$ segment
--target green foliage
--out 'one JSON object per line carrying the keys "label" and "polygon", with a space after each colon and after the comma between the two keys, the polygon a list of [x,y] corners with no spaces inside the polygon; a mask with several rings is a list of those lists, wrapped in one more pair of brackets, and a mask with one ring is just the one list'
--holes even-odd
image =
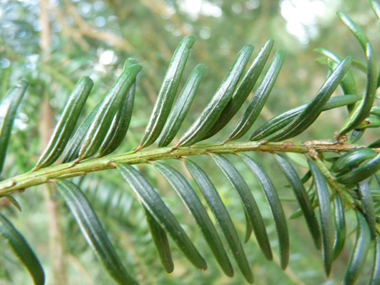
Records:
{"label": "green foliage", "polygon": [[185,67],[190,50],[195,41],[194,36],[188,36],[180,43],[170,63],[164,79],[151,116],[143,138],[139,148],[140,149],[154,143],[160,134],[168,117],[180,82],[183,71]]}
{"label": "green foliage", "polygon": [[[30,157],[16,158],[24,173],[18,174],[6,171],[7,179],[0,180],[0,198],[8,200],[21,210],[19,204],[11,194],[37,185],[50,183],[56,187],[72,214],[70,232],[74,237],[80,231],[110,276],[118,284],[132,284],[168,281],[163,277],[150,272],[154,265],[145,265],[154,258],[153,243],[164,271],[171,273],[182,267],[182,259],[177,248],[202,275],[207,269],[214,270],[218,265],[225,276],[236,278],[229,254],[233,256],[243,278],[249,283],[254,282],[252,252],[240,240],[242,231],[233,220],[246,218],[245,242],[249,242],[252,231],[263,258],[278,262],[281,269],[286,270],[290,266],[292,236],[287,219],[288,207],[286,199],[296,203],[298,209],[289,218],[305,219],[310,236],[302,240],[309,246],[313,243],[316,250],[321,251],[326,277],[334,273],[334,265],[351,239],[350,232],[357,232],[342,284],[353,284],[362,276],[366,277],[365,266],[368,256],[373,255],[371,284],[378,284],[380,276],[379,175],[380,165],[379,140],[367,145],[353,145],[364,133],[366,128],[379,128],[380,107],[374,104],[380,78],[373,50],[366,35],[354,22],[343,13],[337,14],[354,35],[365,53],[366,64],[355,61],[349,56],[343,59],[326,49],[316,49],[326,57],[321,62],[328,65],[329,72],[316,95],[310,102],[273,117],[254,129],[248,138],[233,143],[247,134],[262,112],[279,76],[285,57],[285,49],[279,49],[265,69],[274,41],[267,41],[249,68],[245,71],[254,48],[249,44],[242,48],[213,96],[205,96],[209,102],[197,118],[189,119],[191,105],[197,103],[206,67],[201,64],[195,65],[186,83],[182,84],[182,76],[190,62],[190,51],[195,41],[194,36],[187,36],[180,42],[168,66],[150,116],[138,109],[148,120],[140,120],[132,114],[136,107],[136,87],[143,76],[142,67],[132,58],[127,59],[114,85],[103,95],[90,100],[93,81],[85,76],[74,86],[73,81],[48,65],[62,60],[53,52],[49,59],[40,63],[57,81],[73,90],[45,150],[37,160],[34,168],[29,173]],[[24,238],[4,215],[0,213],[0,233],[30,273],[37,285],[45,282],[42,266]],[[19,85],[12,87],[0,106],[0,173],[3,168],[7,148],[12,150],[11,131],[14,124],[16,111],[29,84],[22,80]],[[306,133],[323,111],[347,106],[348,114],[345,122],[331,142],[313,137],[303,142],[283,141]],[[138,262],[128,260],[123,239],[112,235],[142,231],[135,242],[147,251],[135,258]],[[232,200],[214,180],[205,168],[215,168],[236,192]],[[265,159],[273,154],[282,175],[253,158],[252,152],[265,152]],[[112,183],[118,190],[101,187],[102,191],[93,195],[99,185],[86,185],[86,175],[91,176],[100,170],[99,181]],[[365,94],[360,96],[356,82],[361,79],[352,69],[359,66],[366,73]],[[281,196],[276,176],[290,183],[283,188],[291,188],[295,196],[287,199]],[[179,214],[185,207],[199,227],[187,228],[188,214]],[[223,136],[223,143],[215,141],[199,142],[215,135]],[[183,203],[165,192],[169,184]],[[295,163],[308,170],[300,179]],[[340,84],[345,95],[331,97]],[[378,2],[369,1],[377,16],[380,10]],[[260,82],[248,103],[244,104],[260,77]],[[84,120],[82,113],[90,103],[92,110]],[[225,137],[224,128],[236,123],[229,135]],[[112,169],[126,181],[108,174]],[[97,212],[107,218],[102,226]],[[261,194],[252,190],[259,185],[263,190]],[[185,167],[174,167],[174,162],[184,163]],[[68,64],[66,68],[73,71],[76,66]],[[172,109],[177,92],[182,87],[177,100]],[[141,141],[138,133],[145,128]],[[350,131],[351,136],[349,145],[346,137]],[[187,130],[177,137],[182,127]],[[151,239],[145,237],[149,228]],[[94,92],[99,87],[100,83],[95,83]],[[208,276],[213,281],[220,277]],[[133,204],[135,199],[142,205]],[[231,210],[232,205],[240,208]],[[350,219],[355,215],[357,222]],[[219,234],[216,223],[224,238]],[[81,124],[74,130],[80,119]]]}
{"label": "green foliage", "polygon": [[292,188],[300,206],[303,214],[304,215],[311,234],[313,238],[315,246],[319,249],[321,248],[321,238],[320,227],[316,218],[315,213],[306,191],[303,185],[304,184],[298,176],[296,172],[290,163],[282,156],[276,155],[277,160],[279,165],[284,173],[290,184]]}
{"label": "green foliage", "polygon": [[241,50],[237,56],[233,64],[209,103],[199,117],[185,133],[180,140],[176,147],[183,146],[189,146],[203,139],[211,129],[221,115],[223,111],[232,98],[233,92],[244,69],[253,50],[253,46],[247,45]]}
{"label": "green foliage", "polygon": [[9,245],[30,273],[36,285],[45,284],[45,275],[42,267],[38,259],[33,251],[30,247],[25,239],[6,217],[2,214],[0,214],[0,233],[2,237],[6,239]]}
{"label": "green foliage", "polygon": [[0,120],[0,174],[1,174],[3,167],[4,162],[11,133],[17,109],[24,95],[28,85],[27,81],[21,81],[19,84],[11,89],[3,100],[0,106],[1,111]]}
{"label": "green foliage", "polygon": [[62,116],[59,122],[58,122],[48,146],[44,152],[41,156],[34,169],[36,169],[53,164],[59,157],[62,153],[64,149],[66,144],[71,136],[76,124],[78,118],[80,114],[90,92],[93,86],[93,83],[91,79],[87,77],[85,77],[80,80],[72,93],[69,98],[65,108],[62,113]]}
{"label": "green foliage", "polygon": [[327,102],[330,97],[337,87],[345,75],[351,63],[351,58],[347,58],[340,63],[327,79],[313,99],[298,116],[294,119],[288,124],[277,132],[271,135],[266,139],[269,141],[279,141],[291,138],[301,133],[307,129],[318,117],[322,111],[323,107]]}
{"label": "green foliage", "polygon": [[264,76],[257,90],[249,104],[249,105],[237,125],[227,139],[227,141],[233,140],[237,139],[241,137],[249,130],[251,126],[255,121],[261,112],[272,90],[281,68],[285,55],[284,50],[279,50],[275,55],[269,67],[267,72]]}

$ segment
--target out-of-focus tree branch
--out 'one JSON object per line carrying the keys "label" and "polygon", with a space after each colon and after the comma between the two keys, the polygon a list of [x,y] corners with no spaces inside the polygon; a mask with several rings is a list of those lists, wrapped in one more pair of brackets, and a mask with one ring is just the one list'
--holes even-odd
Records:
{"label": "out-of-focus tree branch", "polygon": [[40,36],[39,38],[40,42],[39,42],[41,50],[45,51],[46,50],[51,46],[51,32],[48,13],[49,1],[47,0],[41,0],[40,3],[40,14],[39,18],[41,27]]}
{"label": "out-of-focus tree branch", "polygon": [[82,33],[79,33],[77,29],[74,29],[69,26],[65,21],[64,16],[60,10],[55,6],[51,5],[51,10],[53,13],[57,22],[61,25],[63,35],[69,38],[70,38],[79,45],[82,49],[86,51],[90,49],[90,45],[84,40],[81,34]]}
{"label": "out-of-focus tree branch", "polygon": [[188,31],[184,28],[183,23],[179,17],[171,11],[171,10],[165,2],[166,1],[158,0],[153,1],[147,0],[140,0],[141,3],[153,13],[164,16],[164,17],[170,19],[175,25],[177,30],[178,29],[181,33],[181,35],[185,35],[189,33],[189,31]]}
{"label": "out-of-focus tree branch", "polygon": [[76,26],[76,30],[83,36],[95,39],[112,44],[116,49],[124,51],[129,52],[133,50],[133,46],[126,40],[110,32],[98,29],[91,24],[84,20],[78,13],[75,7],[68,1],[63,1],[64,6],[67,12],[72,18]]}
{"label": "out-of-focus tree branch", "polygon": [[[48,215],[49,233],[49,249],[53,274],[53,284],[62,285],[67,284],[67,277],[65,267],[64,245],[63,244],[62,231],[59,219],[58,206],[57,202],[51,196],[56,192],[55,188],[45,184],[44,199]],[[54,116],[45,90],[43,93],[43,100],[40,111],[40,134],[41,138],[40,143],[40,148],[42,152],[50,140],[50,138],[53,126]],[[50,48],[51,44],[51,31],[49,19],[49,11],[50,6],[49,0],[40,0],[40,14],[39,18],[41,26],[40,39],[40,47],[43,52]],[[46,56],[41,60],[46,61],[49,56]]]}

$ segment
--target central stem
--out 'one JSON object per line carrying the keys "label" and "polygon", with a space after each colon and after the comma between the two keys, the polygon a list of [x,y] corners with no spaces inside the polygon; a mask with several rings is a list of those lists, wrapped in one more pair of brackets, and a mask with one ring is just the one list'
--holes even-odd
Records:
{"label": "central stem", "polygon": [[[18,190],[22,190],[29,187],[49,182],[49,180],[79,176],[92,172],[115,168],[116,163],[141,164],[156,160],[173,159],[177,159],[181,157],[199,155],[210,153],[225,154],[240,152],[258,151],[263,152],[286,152],[306,154],[311,151],[324,152],[345,152],[365,147],[346,144],[341,144],[325,141],[308,141],[304,142],[278,142],[272,143],[250,142],[243,142],[229,143],[222,145],[197,145],[189,147],[181,147],[176,149],[170,148],[158,148],[150,150],[145,150],[137,152],[132,152],[98,158],[92,158],[84,160],[76,164],[72,163],[67,163],[43,168],[33,172],[29,172],[0,182],[0,196],[6,195]],[[380,149],[373,150],[380,152]]]}

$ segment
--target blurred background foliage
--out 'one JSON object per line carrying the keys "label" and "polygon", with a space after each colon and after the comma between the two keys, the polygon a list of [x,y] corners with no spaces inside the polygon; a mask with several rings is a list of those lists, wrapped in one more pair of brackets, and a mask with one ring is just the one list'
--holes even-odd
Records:
{"label": "blurred background foliage", "polygon": [[[377,20],[365,0],[186,0],[134,0],[81,0],[1,0],[0,5],[0,99],[7,89],[21,78],[28,80],[30,85],[17,117],[2,179],[28,171],[33,167],[42,147],[46,144],[44,133],[51,131],[75,83],[81,76],[88,75],[94,80],[95,85],[86,105],[85,116],[113,84],[128,57],[133,57],[144,67],[138,78],[135,106],[130,130],[124,144],[116,151],[125,153],[138,145],[152,109],[170,58],[180,40],[190,33],[197,38],[184,73],[183,83],[197,62],[208,66],[208,70],[180,135],[200,113],[225,75],[239,50],[246,44],[254,44],[254,57],[269,38],[275,39],[274,51],[281,47],[287,51],[286,59],[276,85],[257,125],[281,112],[309,101],[317,91],[327,74],[327,67],[314,62],[318,55],[313,49],[319,47],[330,49],[341,57],[352,55],[357,59],[363,59],[360,48],[348,30],[335,15],[335,11],[344,11],[366,32],[375,48],[379,48]],[[214,261],[195,224],[165,180],[150,166],[138,166],[140,170],[157,189],[209,263],[209,271],[203,272],[193,269],[172,243],[175,269],[171,275],[164,273],[157,257],[141,207],[126,184],[114,170],[95,173],[75,180],[86,193],[115,246],[124,263],[142,284],[244,284],[238,270],[232,280],[224,276]],[[63,201],[52,188],[34,187],[16,196],[24,210],[19,214],[5,199],[0,200],[0,211],[7,215],[28,240],[41,260],[47,274],[47,284],[108,284],[112,282],[86,243]],[[347,240],[347,247],[333,268],[333,274],[327,282],[324,275],[320,253],[315,250],[303,219],[289,220],[291,239],[291,256],[289,268],[283,273],[277,264],[266,261],[252,237],[245,247],[258,284],[335,284],[342,279],[352,246],[354,234]],[[208,170],[243,239],[245,229],[244,214],[228,181],[215,171],[210,158],[196,158]],[[6,247],[0,246],[0,284],[31,284],[30,276]],[[343,122],[345,109],[322,114],[317,123],[298,139],[329,139]],[[282,176],[275,175],[279,170],[269,155],[253,155],[270,174],[281,196],[290,197],[290,190]],[[276,253],[276,235],[274,225],[257,181],[245,175],[261,208]],[[284,201],[284,208],[288,217],[296,210],[295,203]],[[378,133],[369,130],[359,142],[373,141]],[[364,74],[352,70],[362,81],[357,83],[362,89],[365,82]],[[236,160],[235,165],[243,174],[249,174],[242,163]],[[300,165],[299,174],[305,173],[302,158],[295,156]],[[180,161],[169,162],[187,174]],[[347,215],[348,226],[355,226],[355,217]],[[223,139],[223,133],[210,140],[215,142]],[[367,279],[372,269],[368,268],[363,277]],[[64,255],[53,255],[58,249],[63,250]]]}

